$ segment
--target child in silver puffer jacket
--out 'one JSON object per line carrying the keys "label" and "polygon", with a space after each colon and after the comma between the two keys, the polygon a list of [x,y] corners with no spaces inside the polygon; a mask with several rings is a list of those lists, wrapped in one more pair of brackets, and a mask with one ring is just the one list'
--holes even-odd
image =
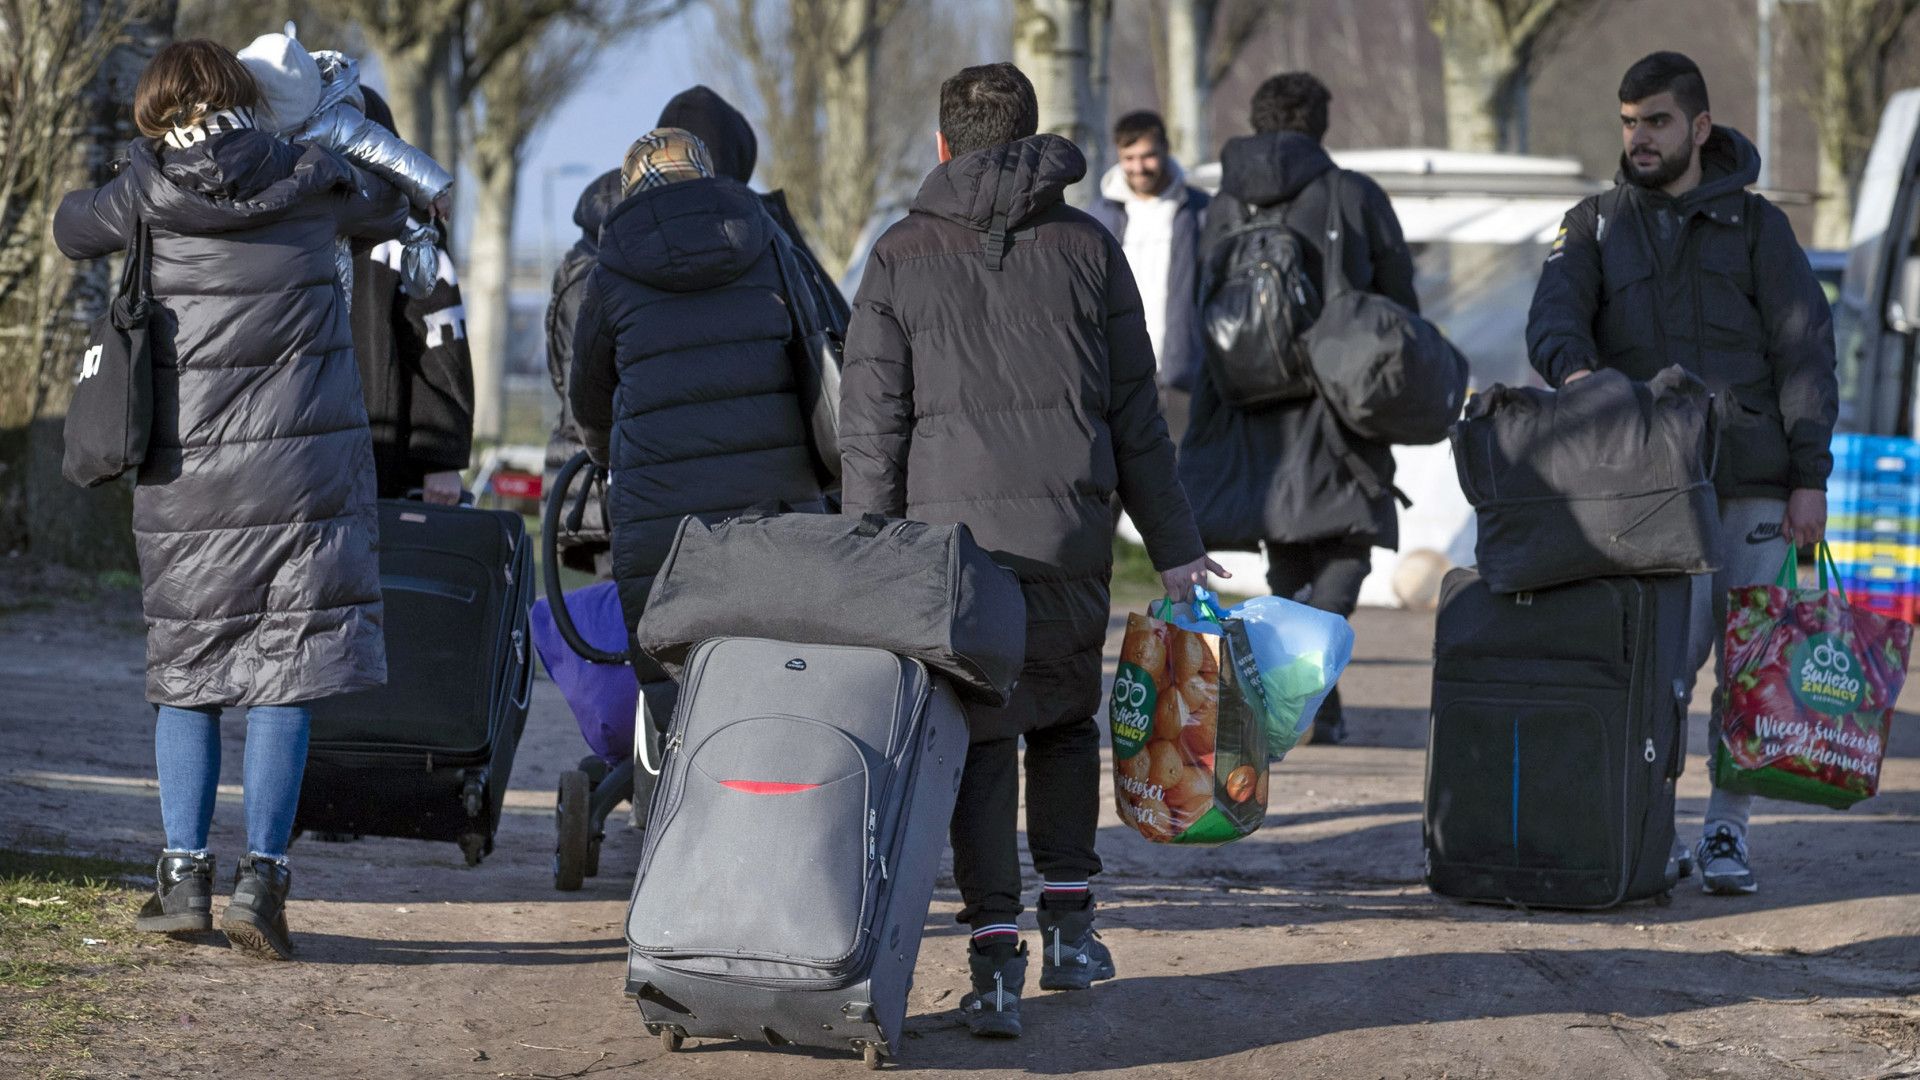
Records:
{"label": "child in silver puffer jacket", "polygon": [[[258,83],[262,101],[254,111],[255,126],[289,142],[318,145],[338,152],[396,185],[416,209],[400,239],[403,246],[401,276],[414,295],[423,296],[431,292],[439,264],[433,217],[444,217],[454,176],[427,154],[367,118],[355,59],[335,51],[308,52],[294,37],[294,25],[288,22],[285,33],[263,34],[236,55]],[[352,294],[352,256],[344,240],[336,253],[337,274],[348,297]]]}

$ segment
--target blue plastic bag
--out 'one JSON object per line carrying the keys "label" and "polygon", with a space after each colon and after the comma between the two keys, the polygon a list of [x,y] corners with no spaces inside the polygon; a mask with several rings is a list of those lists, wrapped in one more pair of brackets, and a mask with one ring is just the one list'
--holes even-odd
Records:
{"label": "blue plastic bag", "polygon": [[1255,597],[1222,612],[1216,596],[1204,589],[1196,591],[1196,604],[1175,606],[1170,621],[1185,629],[1205,632],[1214,619],[1230,618],[1242,621],[1260,672],[1266,703],[1268,753],[1272,761],[1278,761],[1295,745],[1350,662],[1354,641],[1353,629],[1343,617],[1275,596]]}
{"label": "blue plastic bag", "polygon": [[[631,667],[624,664],[600,664],[586,660],[573,651],[558,630],[546,596],[533,603],[530,619],[534,645],[551,677],[572,710],[586,743],[611,766],[631,757],[640,686]],[[614,582],[600,582],[566,594],[567,610],[585,643],[610,653],[624,653],[628,648],[628,632]]]}

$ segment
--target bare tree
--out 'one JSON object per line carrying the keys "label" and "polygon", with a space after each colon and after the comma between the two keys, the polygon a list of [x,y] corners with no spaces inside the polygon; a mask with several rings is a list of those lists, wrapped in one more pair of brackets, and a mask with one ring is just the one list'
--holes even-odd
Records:
{"label": "bare tree", "polygon": [[537,47],[548,24],[561,17],[594,18],[595,0],[329,0],[358,26],[380,63],[387,90],[386,96],[401,134],[450,167],[464,157],[465,141],[460,118],[482,83],[497,65],[513,62],[518,52]]}
{"label": "bare tree", "polygon": [[[915,94],[912,86],[881,82],[877,77],[897,40],[893,29],[904,14],[923,0],[709,0],[722,46],[754,98],[753,108],[777,153],[764,157],[760,169],[769,186],[786,190],[790,208],[829,272],[841,273],[880,201],[881,181],[896,161],[885,152],[891,139],[883,118],[900,113],[888,103]],[[927,56],[922,73],[938,61]]]}
{"label": "bare tree", "polygon": [[1538,62],[1564,40],[1566,28],[1598,5],[1598,0],[1427,0],[1428,16],[1441,44],[1449,146],[1458,150],[1524,152],[1527,148],[1528,88]]}
{"label": "bare tree", "polygon": [[1111,36],[1112,0],[1015,0],[1014,61],[1033,82],[1039,106],[1039,130],[1064,136],[1081,148],[1088,161],[1088,178],[1070,187],[1066,197],[1073,202],[1085,202],[1105,164],[1107,62]]}
{"label": "bare tree", "polygon": [[269,0],[265,3],[236,4],[228,0],[180,0],[175,30],[178,39],[209,38],[237,51],[262,33],[277,32],[288,21],[298,24],[298,38],[310,48],[326,48],[356,54],[366,47],[338,0]]}
{"label": "bare tree", "polygon": [[474,428],[478,439],[499,439],[502,434],[502,385],[507,361],[514,215],[525,152],[537,127],[573,92],[598,59],[596,47],[621,40],[680,10],[685,0],[597,0],[583,11],[551,20],[535,42],[511,51],[486,70],[477,82],[472,141],[468,161],[474,181],[473,226],[463,285],[476,394]]}
{"label": "bare tree", "polygon": [[72,391],[72,360],[82,351],[89,323],[106,308],[113,282],[106,259],[70,264],[51,244],[46,224],[60,196],[70,189],[99,185],[111,177],[110,159],[133,133],[130,107],[133,89],[148,60],[171,34],[175,6],[167,0],[73,0],[64,4],[33,0],[0,0],[0,123],[0,551],[26,550],[85,567],[131,566],[130,489],[123,483],[84,493],[65,484],[60,477],[63,420]]}
{"label": "bare tree", "polygon": [[1270,16],[1278,15],[1286,5],[1282,0],[1166,0],[1164,39],[1164,63],[1155,65],[1163,73],[1161,98],[1174,157],[1191,166],[1210,159],[1213,151],[1208,121],[1212,93]]}
{"label": "bare tree", "polygon": [[1796,36],[1821,67],[1813,114],[1820,118],[1819,200],[1816,211],[1814,243],[1820,247],[1844,248],[1850,239],[1853,198],[1884,108],[1891,91],[1889,76],[1906,27],[1920,0],[1818,0],[1817,4],[1793,5]]}

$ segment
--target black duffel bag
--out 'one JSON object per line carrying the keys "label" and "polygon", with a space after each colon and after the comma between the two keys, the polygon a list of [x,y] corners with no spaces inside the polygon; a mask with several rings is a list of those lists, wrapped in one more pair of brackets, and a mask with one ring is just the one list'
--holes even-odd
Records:
{"label": "black duffel bag", "polygon": [[[1358,289],[1348,281],[1337,243],[1330,243],[1323,274],[1324,304],[1304,338],[1319,391],[1345,428],[1375,442],[1397,445],[1426,445],[1441,442],[1460,415],[1468,384],[1468,362],[1435,325],[1405,306],[1381,294]],[[1328,236],[1338,236],[1343,173],[1337,170],[1330,176]]]}
{"label": "black duffel bag", "polygon": [[1554,390],[1496,385],[1469,400],[1464,418],[1451,429],[1452,446],[1461,487],[1477,513],[1478,572],[1496,593],[1517,593],[1604,576],[1708,573],[1718,568],[1717,503],[1712,481],[1719,435],[1712,396],[1700,379],[1674,365],[1643,384],[1607,368]]}
{"label": "black duffel bag", "polygon": [[1016,574],[992,561],[963,525],[937,525],[878,517],[751,511],[714,522],[687,517],[656,577],[636,633],[637,645],[676,677],[693,645],[713,637],[758,637],[804,643],[878,648],[919,660],[948,678],[965,697],[996,707],[1004,704],[1025,663],[1025,604]]}

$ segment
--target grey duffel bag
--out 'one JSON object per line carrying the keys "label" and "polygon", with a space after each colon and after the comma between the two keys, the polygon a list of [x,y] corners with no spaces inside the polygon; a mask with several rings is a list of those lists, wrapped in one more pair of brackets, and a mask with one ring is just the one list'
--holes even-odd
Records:
{"label": "grey duffel bag", "polygon": [[949,679],[963,696],[995,707],[1004,704],[1025,663],[1025,602],[1015,573],[993,562],[964,525],[937,525],[878,517],[750,511],[714,522],[685,518],[656,578],[636,633],[637,644],[676,677],[692,646],[714,637],[759,637],[813,644],[879,648],[922,662]]}
{"label": "grey duffel bag", "polygon": [[1460,483],[1477,514],[1478,573],[1496,593],[1517,593],[1604,576],[1707,573],[1717,568],[1717,503],[1712,481],[1718,438],[1712,395],[1699,379],[1675,365],[1642,384],[1608,368],[1554,390],[1496,385],[1473,397],[1450,434]]}

